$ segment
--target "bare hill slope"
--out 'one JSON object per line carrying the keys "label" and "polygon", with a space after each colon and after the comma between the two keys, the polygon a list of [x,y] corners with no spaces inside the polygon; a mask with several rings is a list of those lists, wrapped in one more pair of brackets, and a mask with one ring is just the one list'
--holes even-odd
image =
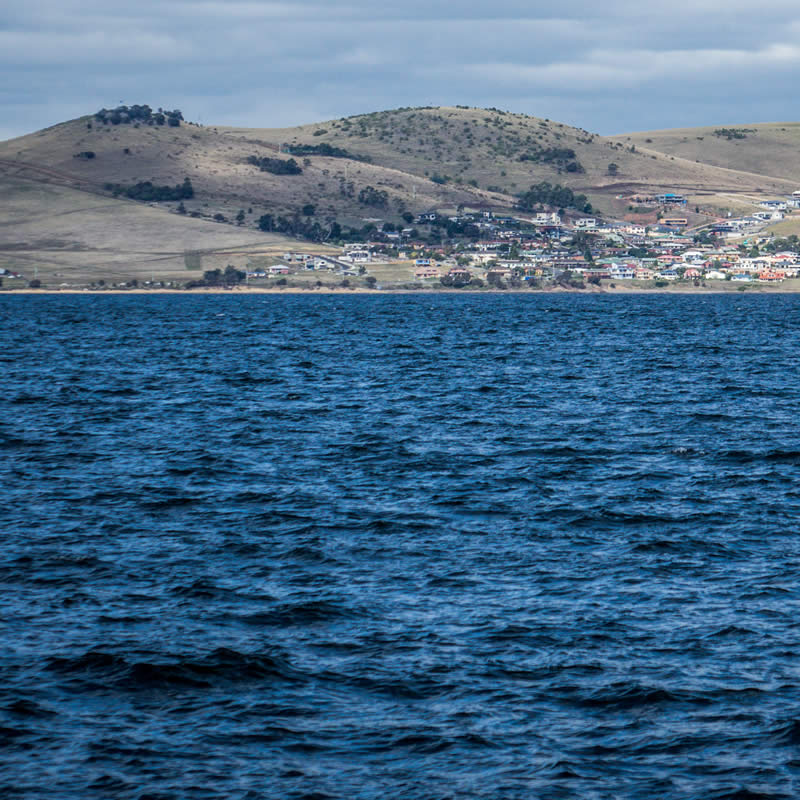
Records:
{"label": "bare hill slope", "polygon": [[[744,171],[765,176],[781,179],[795,184],[794,189],[800,188],[800,123],[780,123],[746,124],[726,127],[718,126],[632,133],[617,137],[622,141],[692,161],[697,160],[713,166]],[[762,189],[770,190],[762,184]]]}
{"label": "bare hill slope", "polygon": [[[297,250],[297,243],[283,236],[268,234],[174,214],[133,201],[103,197],[66,186],[43,183],[26,177],[0,175],[0,266],[22,274],[27,281],[37,277],[48,286],[83,285],[102,279],[107,283],[137,281],[185,281],[200,278],[204,269],[224,268],[228,264],[242,267],[254,256],[275,256],[284,252],[289,244]],[[195,269],[189,272],[187,263]]]}

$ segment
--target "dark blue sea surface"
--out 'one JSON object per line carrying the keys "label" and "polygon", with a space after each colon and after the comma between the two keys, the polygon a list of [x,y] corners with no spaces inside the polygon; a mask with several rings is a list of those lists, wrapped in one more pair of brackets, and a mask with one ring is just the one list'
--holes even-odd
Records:
{"label": "dark blue sea surface", "polygon": [[748,799],[800,797],[800,296],[599,296],[533,295],[404,296],[1,296],[0,421],[0,797],[9,800],[345,798]]}

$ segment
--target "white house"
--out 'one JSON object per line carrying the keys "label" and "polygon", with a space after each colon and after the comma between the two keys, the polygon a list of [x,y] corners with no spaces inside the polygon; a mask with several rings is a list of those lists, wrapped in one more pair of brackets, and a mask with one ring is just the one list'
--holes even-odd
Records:
{"label": "white house", "polygon": [[535,226],[557,226],[561,224],[561,218],[558,213],[554,212],[550,213],[546,212],[541,212],[536,214],[532,221]]}
{"label": "white house", "polygon": [[610,278],[618,280],[632,280],[636,278],[636,270],[632,265],[622,264],[612,264],[608,271]]}
{"label": "white house", "polygon": [[573,228],[577,230],[582,230],[593,229],[597,227],[597,220],[594,218],[587,218],[589,217],[575,220]]}

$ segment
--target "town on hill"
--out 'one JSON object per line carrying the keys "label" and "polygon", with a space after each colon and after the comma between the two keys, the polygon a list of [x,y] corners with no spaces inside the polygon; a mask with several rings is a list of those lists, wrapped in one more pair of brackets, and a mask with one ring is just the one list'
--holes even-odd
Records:
{"label": "town on hill", "polygon": [[399,109],[286,129],[242,129],[202,126],[185,120],[182,111],[138,105],[108,109],[0,144],[0,278],[3,288],[221,288],[246,285],[260,288],[479,289],[751,288],[800,285],[800,171],[790,156],[800,139],[800,125],[791,123],[644,133],[605,137],[555,122],[499,110],[460,107]]}

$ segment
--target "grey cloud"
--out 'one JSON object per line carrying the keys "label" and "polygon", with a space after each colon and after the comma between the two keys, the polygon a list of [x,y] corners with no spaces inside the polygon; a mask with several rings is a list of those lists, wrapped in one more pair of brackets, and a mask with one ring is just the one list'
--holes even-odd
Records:
{"label": "grey cloud", "polygon": [[122,100],[180,107],[187,117],[221,124],[286,125],[405,105],[456,103],[503,107],[576,124],[603,133],[634,129],[797,117],[787,79],[800,68],[800,51],[796,45],[800,14],[796,0],[764,0],[755,8],[750,0],[678,0],[658,8],[637,0],[534,2],[503,0],[490,4],[468,0],[456,5],[438,0],[378,4],[352,0],[341,4],[202,0],[141,0],[137,4],[90,0],[7,0],[0,12],[0,71],[14,76],[13,89],[3,89],[0,135],[20,134]]}

